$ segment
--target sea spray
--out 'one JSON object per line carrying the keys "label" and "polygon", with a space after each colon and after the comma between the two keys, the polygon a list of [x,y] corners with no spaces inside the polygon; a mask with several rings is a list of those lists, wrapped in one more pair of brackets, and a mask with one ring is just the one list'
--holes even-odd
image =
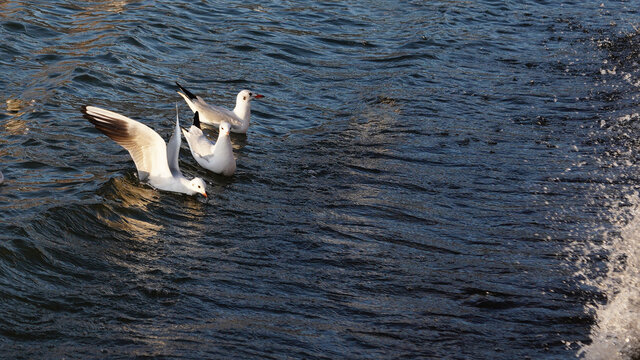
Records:
{"label": "sea spray", "polygon": [[[598,276],[583,276],[583,283],[598,290],[606,301],[589,304],[586,310],[594,315],[595,323],[592,327],[590,337],[591,343],[580,348],[578,355],[590,360],[620,360],[637,359],[640,354],[640,197],[637,192],[629,196],[620,208],[612,210],[613,226],[609,231],[604,232],[602,242],[588,249],[583,259],[600,257],[603,253],[605,270]],[[625,204],[633,204],[630,208]],[[586,275],[583,271],[579,275]]]}

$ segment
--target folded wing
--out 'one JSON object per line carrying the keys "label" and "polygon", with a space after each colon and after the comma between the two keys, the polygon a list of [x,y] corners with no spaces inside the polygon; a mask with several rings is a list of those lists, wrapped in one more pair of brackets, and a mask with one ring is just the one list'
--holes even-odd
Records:
{"label": "folded wing", "polygon": [[214,150],[215,146],[212,142],[210,142],[199,127],[199,114],[197,111],[194,115],[194,125],[192,125],[188,131],[183,128],[183,133],[188,143],[193,156],[205,157],[212,154]]}
{"label": "folded wing", "polygon": [[206,103],[203,98],[192,93],[178,83],[176,81],[176,84],[179,88],[178,94],[183,97],[183,98],[190,108],[194,113],[199,112],[201,117],[201,121],[210,124],[219,124],[224,121],[229,122],[234,127],[241,127],[242,123],[232,111],[224,108]]}

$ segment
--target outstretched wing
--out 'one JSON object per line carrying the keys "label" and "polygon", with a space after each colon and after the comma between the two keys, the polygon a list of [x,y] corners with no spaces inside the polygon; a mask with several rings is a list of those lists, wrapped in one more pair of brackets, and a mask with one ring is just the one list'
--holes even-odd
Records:
{"label": "outstretched wing", "polygon": [[139,122],[114,112],[92,106],[82,106],[82,112],[87,120],[93,124],[96,128],[123,147],[129,152],[136,166],[140,180],[144,180],[150,177],[166,177],[171,175],[167,160],[167,151],[165,142],[156,132],[147,126]]}
{"label": "outstretched wing", "polygon": [[168,165],[171,172],[174,177],[178,177],[181,173],[179,167],[179,162],[178,162],[181,143],[181,135],[179,123],[178,107],[176,103],[176,125],[173,133],[167,145],[167,151]]}

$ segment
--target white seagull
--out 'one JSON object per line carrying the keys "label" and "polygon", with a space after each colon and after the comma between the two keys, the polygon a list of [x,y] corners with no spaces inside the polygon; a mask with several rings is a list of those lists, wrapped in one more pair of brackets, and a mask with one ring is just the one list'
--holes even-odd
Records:
{"label": "white seagull", "polygon": [[200,113],[200,121],[207,124],[217,125],[224,121],[228,122],[231,126],[231,132],[238,133],[246,133],[250,123],[250,117],[251,113],[250,102],[253,99],[259,99],[265,96],[253,92],[249,90],[243,90],[238,93],[236,100],[236,105],[233,111],[217,106],[208,104],[199,96],[195,95],[176,82],[176,84],[182,92],[177,91],[184,99],[192,111]]}
{"label": "white seagull", "polygon": [[114,112],[92,106],[82,106],[82,112],[85,118],[104,134],[126,149],[130,154],[136,166],[140,180],[145,181],[156,189],[193,195],[199,193],[207,198],[205,182],[200,178],[195,178],[188,180],[183,176],[179,168],[178,161],[181,139],[178,115],[176,119],[176,126],[167,146],[161,136],[149,127],[139,122]]}
{"label": "white seagull", "polygon": [[215,144],[208,140],[200,128],[199,113],[196,111],[194,115],[193,124],[188,131],[186,129],[182,129],[184,135],[189,145],[192,154],[196,161],[203,167],[215,173],[227,176],[232,176],[236,169],[236,161],[233,154],[233,150],[229,133],[231,127],[229,123],[225,121],[221,122],[219,126],[219,133],[218,138]]}

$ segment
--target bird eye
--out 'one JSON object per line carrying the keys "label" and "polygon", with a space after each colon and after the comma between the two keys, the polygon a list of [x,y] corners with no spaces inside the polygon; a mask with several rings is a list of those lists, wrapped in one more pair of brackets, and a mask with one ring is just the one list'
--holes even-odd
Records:
{"label": "bird eye", "polygon": [[245,97],[244,95],[243,100],[246,100],[246,96]]}

